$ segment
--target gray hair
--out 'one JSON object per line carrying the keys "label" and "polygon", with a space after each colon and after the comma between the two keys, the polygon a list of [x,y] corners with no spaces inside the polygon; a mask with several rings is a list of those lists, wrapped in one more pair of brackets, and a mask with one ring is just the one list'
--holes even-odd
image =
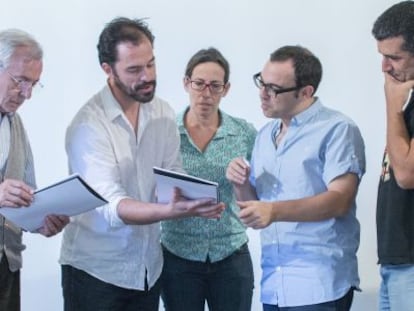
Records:
{"label": "gray hair", "polygon": [[7,29],[0,32],[0,70],[3,70],[9,66],[10,60],[17,48],[22,47],[29,47],[26,57],[30,59],[38,60],[42,60],[43,56],[43,51],[40,45],[33,37],[33,36],[26,32],[18,29]]}

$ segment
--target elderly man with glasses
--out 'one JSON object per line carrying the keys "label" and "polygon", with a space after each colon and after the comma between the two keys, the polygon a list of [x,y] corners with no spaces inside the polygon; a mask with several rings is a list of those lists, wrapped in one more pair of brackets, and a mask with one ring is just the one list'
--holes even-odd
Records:
{"label": "elderly man with glasses", "polygon": [[261,72],[253,76],[255,83],[260,90],[261,107],[265,116],[274,119],[259,131],[253,151],[250,166],[244,159],[236,158],[228,166],[226,176],[233,184],[238,203],[241,210],[239,216],[245,225],[257,229],[261,229],[262,263],[261,299],[264,311],[284,310],[295,311],[341,311],[350,310],[353,298],[353,290],[359,286],[356,251],[359,245],[359,223],[356,217],[355,199],[359,183],[365,170],[364,144],[359,129],[351,120],[339,112],[326,108],[315,94],[322,76],[321,62],[308,50],[299,46],[285,46],[273,52]]}
{"label": "elderly man with glasses", "polygon": [[[33,190],[36,186],[32,153],[23,125],[19,116],[16,112],[26,99],[30,99],[33,87],[40,84],[39,80],[42,69],[42,50],[39,44],[28,34],[22,31],[13,29],[0,32],[0,207],[29,207],[33,199]],[[0,215],[0,310],[16,311],[20,310],[20,276],[19,271],[22,265],[21,252],[25,247],[22,243],[22,230]],[[51,236],[59,232],[69,221],[68,216],[59,216],[51,215],[46,217],[43,226],[37,231],[45,236]]]}

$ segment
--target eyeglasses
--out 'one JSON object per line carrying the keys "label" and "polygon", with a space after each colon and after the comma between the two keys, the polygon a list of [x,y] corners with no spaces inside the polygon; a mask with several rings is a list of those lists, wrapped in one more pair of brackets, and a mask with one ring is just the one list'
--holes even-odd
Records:
{"label": "eyeglasses", "polygon": [[264,88],[266,93],[270,96],[278,97],[277,96],[278,94],[299,90],[302,86],[298,86],[286,88],[282,88],[274,84],[267,84],[263,82],[261,75],[261,73],[258,73],[252,76],[255,84],[259,89],[263,89]]}
{"label": "eyeglasses", "polygon": [[188,80],[190,83],[192,89],[198,91],[202,91],[206,89],[207,87],[209,88],[211,93],[218,94],[223,92],[225,88],[225,84],[222,84],[217,82],[213,82],[207,83],[203,81],[199,80],[190,80],[188,77]]}
{"label": "eyeglasses", "polygon": [[7,73],[10,77],[16,84],[20,90],[24,93],[25,93],[31,89],[38,85],[39,87],[43,88],[43,84],[38,81],[33,82],[17,78],[8,71],[6,70]]}

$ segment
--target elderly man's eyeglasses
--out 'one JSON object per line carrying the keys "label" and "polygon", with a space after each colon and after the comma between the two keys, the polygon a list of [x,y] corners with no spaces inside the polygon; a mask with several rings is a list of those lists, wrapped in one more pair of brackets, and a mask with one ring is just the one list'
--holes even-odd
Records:
{"label": "elderly man's eyeglasses", "polygon": [[36,81],[37,82],[33,82],[17,78],[8,71],[6,71],[7,73],[10,77],[15,83],[21,91],[25,93],[30,90],[34,88],[36,86],[38,86],[42,88],[43,86],[40,82]]}
{"label": "elderly man's eyeglasses", "polygon": [[263,89],[264,88],[266,93],[270,96],[276,97],[279,94],[293,91],[298,90],[302,87],[301,86],[297,86],[286,88],[282,88],[276,85],[272,84],[267,84],[263,82],[261,75],[261,73],[258,73],[252,76],[255,84],[259,89]]}
{"label": "elderly man's eyeglasses", "polygon": [[188,80],[190,83],[192,89],[197,91],[201,91],[205,90],[207,87],[209,88],[211,93],[218,94],[223,92],[225,88],[225,84],[217,83],[219,82],[214,82],[206,83],[205,81],[199,80],[190,80],[188,77]]}

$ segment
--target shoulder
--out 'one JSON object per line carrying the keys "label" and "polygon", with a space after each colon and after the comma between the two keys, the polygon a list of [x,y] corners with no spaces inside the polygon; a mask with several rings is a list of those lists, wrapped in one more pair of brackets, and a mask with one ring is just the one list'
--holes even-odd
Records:
{"label": "shoulder", "polygon": [[[154,113],[160,116],[169,117],[174,119],[175,121],[176,116],[174,110],[167,101],[156,96],[155,96],[151,102],[147,104],[149,105],[152,108]],[[146,104],[144,104],[144,105],[148,105]]]}
{"label": "shoulder", "polygon": [[273,120],[268,122],[263,126],[260,128],[257,134],[258,137],[261,137],[265,135],[270,135],[269,132],[270,134],[273,130],[274,129],[280,126],[280,119],[275,119]]}
{"label": "shoulder", "polygon": [[13,124],[14,123],[22,128],[24,128],[22,119],[20,115],[16,112],[12,115],[11,120],[13,120]]}
{"label": "shoulder", "polygon": [[352,118],[337,110],[333,109],[323,106],[321,106],[319,111],[317,114],[316,121],[325,124],[325,130],[330,131],[343,131],[344,129],[348,129],[354,131],[358,133],[360,132],[359,128]]}
{"label": "shoulder", "polygon": [[256,136],[257,132],[257,131],[253,125],[244,119],[232,116],[222,111],[220,111],[222,119],[223,125],[224,126],[230,129],[239,134],[243,134],[247,136]]}

